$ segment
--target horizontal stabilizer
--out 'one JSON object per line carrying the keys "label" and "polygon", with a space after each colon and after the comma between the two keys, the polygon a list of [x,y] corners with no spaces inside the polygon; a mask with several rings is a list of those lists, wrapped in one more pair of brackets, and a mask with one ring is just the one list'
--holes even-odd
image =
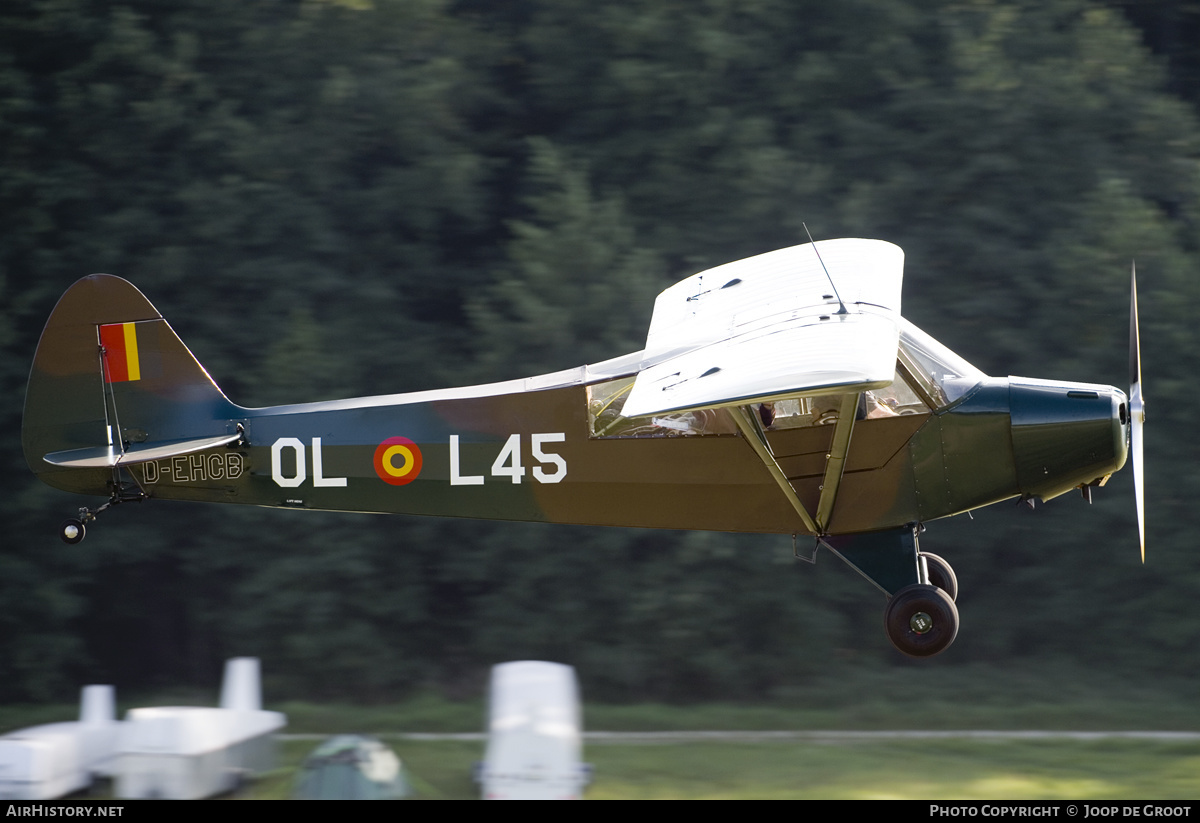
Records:
{"label": "horizontal stabilizer", "polygon": [[640,372],[622,412],[629,417],[684,410],[735,405],[812,394],[868,390],[889,385],[894,377],[904,254],[896,245],[877,240],[843,239],[791,247],[717,267],[688,278],[662,292],[656,300],[645,356],[654,364]]}
{"label": "horizontal stabilizer", "polygon": [[71,468],[111,468],[121,465],[130,465],[155,461],[192,453],[230,444],[244,436],[240,433],[148,445],[135,444],[123,452],[112,446],[68,450],[48,454],[43,457],[44,461],[56,466]]}

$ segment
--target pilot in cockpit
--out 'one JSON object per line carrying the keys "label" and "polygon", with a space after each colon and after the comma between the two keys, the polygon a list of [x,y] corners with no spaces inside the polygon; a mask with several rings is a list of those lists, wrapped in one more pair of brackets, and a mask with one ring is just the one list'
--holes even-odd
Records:
{"label": "pilot in cockpit", "polygon": [[898,416],[896,408],[897,401],[893,396],[881,399],[871,391],[863,391],[860,401],[859,412],[857,419],[873,419]]}

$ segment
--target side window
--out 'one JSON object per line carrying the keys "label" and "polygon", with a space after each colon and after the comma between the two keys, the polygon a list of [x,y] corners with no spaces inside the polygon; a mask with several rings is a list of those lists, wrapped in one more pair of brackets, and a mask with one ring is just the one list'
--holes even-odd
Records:
{"label": "side window", "polygon": [[[838,419],[844,394],[831,394],[758,404],[759,416],[769,430],[773,430],[835,424]],[[930,413],[930,408],[910,386],[901,372],[897,368],[892,384],[881,389],[863,392],[856,411],[856,419],[875,419],[898,416]]]}
{"label": "side window", "polygon": [[587,386],[589,431],[592,438],[680,437],[730,434],[736,434],[738,430],[728,412],[723,409],[709,409],[689,412],[661,414],[638,418],[625,418],[621,412],[636,379],[632,376]]}
{"label": "side window", "polygon": [[806,397],[758,404],[758,411],[760,418],[768,430],[787,429],[836,423],[841,403],[841,395],[824,395],[813,397]]}

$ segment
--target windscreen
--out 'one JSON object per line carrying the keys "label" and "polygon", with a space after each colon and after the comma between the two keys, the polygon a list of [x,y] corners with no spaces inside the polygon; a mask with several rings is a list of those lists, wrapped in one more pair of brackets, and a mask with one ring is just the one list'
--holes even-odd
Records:
{"label": "windscreen", "polygon": [[933,400],[938,407],[948,405],[961,397],[985,378],[985,374],[906,320],[901,319],[901,326],[899,350],[900,359]]}

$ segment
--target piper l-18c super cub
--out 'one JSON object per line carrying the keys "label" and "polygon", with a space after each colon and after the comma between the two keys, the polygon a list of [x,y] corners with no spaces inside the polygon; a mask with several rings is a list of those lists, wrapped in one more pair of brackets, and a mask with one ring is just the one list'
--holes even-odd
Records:
{"label": "piper l-18c super cub", "polygon": [[1141,407],[1135,297],[1131,315],[1132,400],[1112,386],[986,376],[900,316],[903,252],[889,242],[843,238],[787,248],[702,271],[670,287],[657,297],[645,350],[592,365],[519,380],[471,387],[254,409],[231,403],[148,300],[128,281],[102,274],[82,278],[65,293],[46,324],[31,371],[23,422],[23,447],[29,466],[43,481],[59,489],[109,498],[62,525],[61,538],[75,544],[98,513],[116,503],[153,498],[300,508],[601,525],[808,535],[886,593],[885,626],[892,644],[906,654],[925,658],[946,649],[957,635],[956,578],[947,562],[917,547],[923,523],[1011,498],[1047,499],[1077,488],[1087,497],[1133,455],[1141,530]]}

